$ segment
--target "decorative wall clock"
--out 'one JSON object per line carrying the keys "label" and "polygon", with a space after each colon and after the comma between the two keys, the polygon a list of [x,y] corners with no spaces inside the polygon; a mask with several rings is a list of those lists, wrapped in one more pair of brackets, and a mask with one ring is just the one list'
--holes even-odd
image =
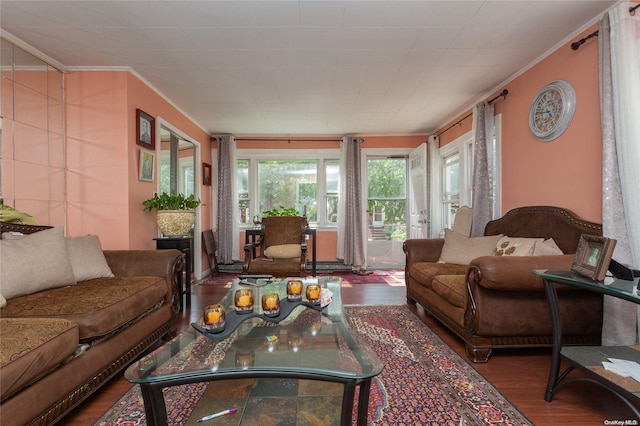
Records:
{"label": "decorative wall clock", "polygon": [[568,127],[574,115],[576,103],[576,99],[575,92],[571,84],[564,80],[555,80],[544,86],[537,95],[532,104],[529,115],[529,126],[534,136],[539,140],[544,142],[548,142],[553,140],[560,136]]}

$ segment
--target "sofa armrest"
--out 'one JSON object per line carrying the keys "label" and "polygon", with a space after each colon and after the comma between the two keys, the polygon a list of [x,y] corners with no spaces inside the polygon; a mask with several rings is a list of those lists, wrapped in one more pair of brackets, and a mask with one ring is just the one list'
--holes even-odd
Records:
{"label": "sofa armrest", "polygon": [[511,257],[489,256],[484,256],[473,259],[470,263],[467,282],[469,286],[477,285],[488,289],[508,291],[544,291],[542,280],[539,276],[533,274],[532,271],[537,269],[558,270],[570,270],[575,255],[553,255],[551,256],[515,256]]}
{"label": "sofa armrest", "polygon": [[437,262],[440,258],[441,252],[444,245],[444,239],[407,239],[403,244],[403,250],[406,256],[406,266],[416,262]]}

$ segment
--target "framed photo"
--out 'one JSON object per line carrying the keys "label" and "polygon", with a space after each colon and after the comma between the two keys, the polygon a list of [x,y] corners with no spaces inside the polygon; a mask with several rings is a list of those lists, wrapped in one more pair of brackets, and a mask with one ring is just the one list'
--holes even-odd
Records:
{"label": "framed photo", "polygon": [[141,146],[153,150],[155,149],[155,131],[154,118],[146,113],[139,109],[136,109],[136,143]]}
{"label": "framed photo", "polygon": [[139,180],[142,181],[153,182],[155,173],[155,153],[148,150],[142,149],[140,150],[139,169]]}
{"label": "framed photo", "polygon": [[594,235],[582,234],[580,239],[572,266],[572,270],[596,281],[601,281],[605,278],[617,240]]}
{"label": "framed photo", "polygon": [[203,164],[203,185],[205,185],[210,186],[212,182],[212,169],[210,164],[204,163]]}

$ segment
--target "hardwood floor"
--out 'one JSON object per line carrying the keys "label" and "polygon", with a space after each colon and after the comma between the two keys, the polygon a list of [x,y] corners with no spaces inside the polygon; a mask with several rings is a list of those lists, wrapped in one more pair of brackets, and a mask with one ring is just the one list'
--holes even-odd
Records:
{"label": "hardwood floor", "polygon": [[[631,410],[623,403],[609,392],[598,386],[586,383],[573,383],[558,392],[551,403],[544,401],[543,397],[549,370],[550,356],[550,349],[503,349],[494,351],[487,364],[471,364],[510,401],[536,425],[554,425],[565,424],[588,425],[625,424],[625,420],[636,420]],[[91,425],[132,386],[121,375],[99,390],[83,404],[67,416],[61,424],[69,426]],[[343,304],[406,304],[405,288],[401,286],[391,286],[384,284],[360,284],[344,287],[342,291]],[[188,328],[190,323],[198,319],[204,306],[218,301],[226,291],[225,286],[209,285],[197,285],[192,287],[192,300],[191,309],[181,314],[179,321],[179,331]],[[447,343],[465,359],[464,346],[458,338],[429,316],[419,306],[413,310]],[[631,422],[626,424],[639,424]]]}

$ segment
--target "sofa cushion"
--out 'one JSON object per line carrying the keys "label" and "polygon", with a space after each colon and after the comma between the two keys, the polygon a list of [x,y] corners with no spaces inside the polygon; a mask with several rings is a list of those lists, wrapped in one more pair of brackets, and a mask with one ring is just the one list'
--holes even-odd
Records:
{"label": "sofa cushion", "polygon": [[77,347],[79,338],[78,325],[70,321],[62,319],[40,318],[0,318],[0,389],[1,399],[4,400],[30,383],[41,377],[73,354]]}
{"label": "sofa cushion", "polygon": [[544,242],[544,238],[527,238],[503,236],[497,243],[493,254],[496,256],[526,256],[533,255],[534,247],[537,242]]}
{"label": "sofa cushion", "polygon": [[285,244],[283,245],[275,245],[271,246],[266,249],[264,254],[269,257],[276,258],[300,258],[301,254],[301,244]]}
{"label": "sofa cushion", "polygon": [[99,237],[95,235],[88,235],[76,237],[67,237],[66,241],[66,245],[74,276],[76,281],[79,282],[97,278],[110,277],[114,276],[105,258],[100,242]]}
{"label": "sofa cushion", "polygon": [[442,297],[453,305],[461,308],[465,308],[465,304],[466,284],[465,275],[438,275],[433,279],[432,286],[434,292]]}
{"label": "sofa cushion", "polygon": [[420,284],[428,288],[432,288],[432,280],[439,275],[461,275],[464,277],[467,269],[467,265],[462,265],[446,263],[424,262],[415,262],[409,266],[409,276]]}
{"label": "sofa cushion", "polygon": [[440,257],[439,262],[466,265],[473,259],[477,257],[492,255],[497,243],[503,236],[502,234],[482,237],[467,237],[449,229],[445,229],[445,240]]}
{"label": "sofa cushion", "polygon": [[82,282],[72,287],[58,288],[9,300],[4,308],[0,308],[0,316],[5,317],[63,318],[78,323],[80,340],[85,341],[107,335],[142,314],[162,301],[167,291],[165,280],[160,277],[138,277],[119,277],[101,278]]}
{"label": "sofa cushion", "polygon": [[19,296],[26,295],[48,289],[76,284],[71,264],[67,252],[65,239],[62,227],[55,227],[28,235],[21,239],[9,240],[0,240],[0,262],[2,266],[0,273],[3,297],[8,300]]}

